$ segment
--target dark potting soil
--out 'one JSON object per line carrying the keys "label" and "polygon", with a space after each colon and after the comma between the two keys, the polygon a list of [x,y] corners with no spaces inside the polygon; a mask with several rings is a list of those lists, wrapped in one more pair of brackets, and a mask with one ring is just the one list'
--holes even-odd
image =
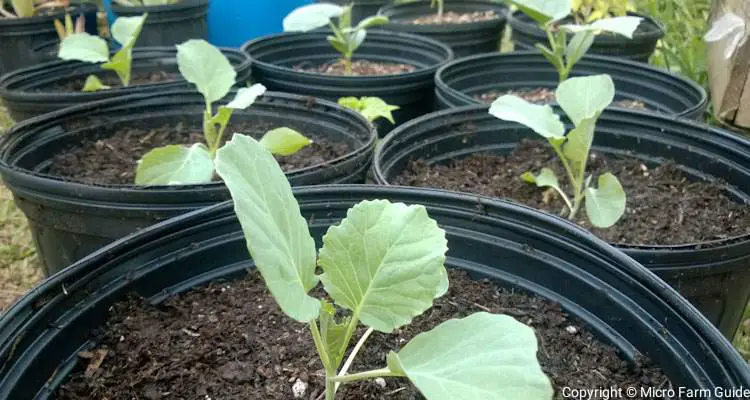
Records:
{"label": "dark potting soil", "polygon": [[[397,63],[375,62],[364,60],[353,60],[352,65],[351,76],[373,76],[394,75],[408,73],[415,71],[416,67],[412,65]],[[341,60],[312,67],[298,66],[294,69],[301,71],[318,73],[341,76],[347,75],[345,72],[345,63]]]}
{"label": "dark potting soil", "polygon": [[444,12],[442,16],[435,13],[406,21],[407,24],[424,25],[462,24],[486,21],[490,20],[497,19],[498,15],[493,11],[479,11],[468,13],[459,13],[451,11],[447,12]]}
{"label": "dark potting soil", "polygon": [[[538,104],[547,104],[554,103],[556,99],[554,91],[546,88],[536,88],[534,89],[513,90],[503,91],[492,91],[479,94],[474,96],[474,98],[485,103],[490,104],[499,97],[503,95],[515,95],[531,103]],[[623,108],[639,110],[646,110],[647,108],[644,102],[637,100],[620,100],[612,102],[614,105]]]}
{"label": "dark potting soil", "polygon": [[[180,79],[180,74],[161,71],[155,71],[151,72],[133,72],[129,85],[137,85],[168,82],[172,82]],[[83,77],[60,82],[54,85],[36,88],[37,91],[70,92],[79,92],[84,88],[86,77]],[[114,74],[107,74],[102,76],[101,74],[94,74],[100,79],[103,84],[115,88],[123,87],[120,79]]]}
{"label": "dark potting soil", "polygon": [[[228,400],[293,400],[292,386],[306,386],[302,399],[316,400],[324,389],[324,374],[307,327],[284,316],[269,294],[258,273],[251,271],[246,279],[197,289],[172,299],[156,308],[134,297],[113,307],[105,325],[93,334],[98,348],[81,355],[79,367],[58,392],[59,400],[126,400],[135,399],[158,400],[174,399],[195,400],[217,399]],[[563,399],[559,388],[630,387],[668,387],[670,383],[664,374],[643,357],[631,363],[620,357],[617,350],[596,340],[592,334],[562,311],[558,304],[498,287],[487,281],[472,281],[465,273],[450,271],[451,284],[449,293],[436,301],[433,307],[409,325],[390,334],[373,333],[358,355],[350,371],[357,372],[385,366],[385,355],[391,350],[396,351],[417,334],[431,329],[443,321],[483,311],[509,315],[535,329],[539,340],[538,360],[556,388],[556,399]],[[406,379],[385,378],[385,385],[370,381],[341,386],[337,398],[351,400],[414,400],[423,398]],[[353,342],[363,335],[364,329],[360,328]]]}
{"label": "dark potting soil", "polygon": [[[134,184],[137,162],[149,151],[155,148],[171,144],[189,145],[195,143],[204,142],[203,133],[199,128],[179,123],[150,129],[135,127],[118,126],[118,132],[113,135],[99,139],[86,140],[74,147],[62,150],[52,158],[48,174],[89,184]],[[277,156],[279,163],[284,171],[289,171],[325,163],[349,153],[350,149],[346,143],[332,143],[312,132],[300,131],[314,142],[291,156]],[[225,131],[225,141],[231,139],[231,132],[239,132],[259,138],[269,130],[278,127],[260,123],[230,124]]]}
{"label": "dark potting soil", "polygon": [[[613,243],[651,245],[678,245],[723,239],[750,233],[750,206],[738,203],[727,197],[719,184],[703,181],[692,181],[672,163],[651,167],[633,158],[609,158],[592,152],[587,168],[595,177],[605,172],[612,172],[621,181],[627,196],[626,212],[614,226],[606,229],[593,228],[586,219],[584,210],[576,221],[599,237]],[[559,213],[565,203],[557,194],[523,182],[519,177],[526,171],[537,173],[545,166],[554,170],[562,184],[567,185],[568,180],[561,164],[546,142],[523,140],[515,151],[507,155],[477,154],[442,165],[428,165],[422,160],[412,161],[404,173],[394,179],[394,184],[447,189],[509,199],[553,213]]]}

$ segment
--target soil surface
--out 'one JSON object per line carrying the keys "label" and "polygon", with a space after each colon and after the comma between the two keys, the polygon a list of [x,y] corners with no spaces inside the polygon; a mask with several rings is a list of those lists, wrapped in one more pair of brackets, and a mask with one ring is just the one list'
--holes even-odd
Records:
{"label": "soil surface", "polygon": [[[366,60],[353,60],[352,65],[351,76],[372,76],[395,75],[413,72],[416,70],[416,66],[405,64],[378,62],[374,62]],[[311,68],[300,66],[295,67],[295,70],[341,76],[347,75],[345,72],[345,64],[341,59],[336,62],[319,65]]]}
{"label": "soil surface", "polygon": [[[474,98],[485,103],[490,104],[499,97],[503,95],[515,95],[531,103],[538,104],[549,104],[555,102],[555,91],[545,88],[534,88],[536,89],[522,90],[496,91],[487,92],[477,95],[475,95]],[[637,100],[619,100],[613,102],[613,105],[623,108],[638,110],[646,110],[647,108],[644,102]]]}
{"label": "soil surface", "polygon": [[[52,158],[48,174],[90,184],[134,184],[137,163],[149,150],[170,144],[179,144],[188,145],[204,141],[203,132],[195,126],[187,127],[182,122],[175,125],[166,125],[151,129],[136,127],[119,126],[116,134],[106,137],[106,132],[98,139],[87,140],[74,147],[63,150]],[[312,132],[300,132],[314,141],[312,144],[289,156],[277,156],[279,163],[284,171],[289,171],[321,164],[347,154],[351,151],[346,143],[332,143]],[[231,140],[231,132],[239,132],[259,138],[269,130],[278,127],[263,123],[247,124],[230,124],[225,131],[224,141]]]}
{"label": "soil surface", "polygon": [[[180,73],[170,73],[162,71],[156,71],[152,72],[134,72],[131,77],[130,86],[136,85],[171,82],[181,79]],[[79,92],[84,88],[86,77],[61,82],[57,84],[36,89],[39,91],[69,92]],[[102,76],[94,73],[101,80],[103,84],[114,88],[123,87],[120,80],[115,74],[109,74]]]}
{"label": "soil surface", "polygon": [[[627,196],[626,214],[613,226],[606,229],[593,228],[585,218],[585,211],[580,212],[576,222],[607,241],[624,244],[667,245],[687,244],[727,238],[750,233],[750,207],[730,200],[718,184],[703,181],[693,182],[673,164],[665,164],[654,167],[645,165],[640,160],[625,158],[607,158],[592,151],[587,170],[596,177],[605,172],[612,172],[621,181]],[[523,140],[515,151],[508,155],[477,154],[442,165],[429,165],[419,160],[411,162],[403,174],[393,179],[393,184],[447,189],[509,199],[556,214],[562,209],[564,202],[557,194],[523,182],[519,177],[526,171],[537,173],[545,166],[554,170],[562,185],[568,184],[565,172],[553,151],[546,142]],[[566,194],[572,192],[565,185]]]}
{"label": "soil surface", "polygon": [[[294,322],[280,311],[257,273],[252,271],[245,280],[198,289],[167,301],[157,309],[134,297],[113,307],[106,325],[94,334],[99,347],[80,356],[80,366],[58,392],[59,400],[126,400],[135,399],[158,400],[174,399],[195,400],[217,399],[228,400],[293,400],[292,386],[306,387],[301,399],[316,400],[324,389],[324,374],[308,330],[304,325]],[[497,287],[486,281],[473,281],[461,272],[451,271],[451,289],[447,295],[435,301],[435,305],[411,324],[389,335],[376,332],[372,334],[352,365],[351,373],[385,366],[385,356],[389,350],[397,350],[418,333],[429,330],[447,319],[464,317],[475,312],[485,311],[510,315],[534,328],[539,339],[538,359],[556,388],[556,399],[562,399],[561,387],[664,387],[671,383],[660,370],[641,357],[634,363],[625,362],[615,349],[596,340],[593,335],[563,312],[558,304]],[[423,398],[406,379],[386,378],[384,387],[374,381],[341,386],[337,398],[352,400],[414,400]],[[361,327],[352,342],[357,341],[364,331]]]}
{"label": "soil surface", "polygon": [[408,24],[423,25],[461,24],[479,22],[497,19],[498,15],[493,11],[479,11],[468,13],[459,13],[451,11],[447,11],[441,16],[435,13],[404,22]]}

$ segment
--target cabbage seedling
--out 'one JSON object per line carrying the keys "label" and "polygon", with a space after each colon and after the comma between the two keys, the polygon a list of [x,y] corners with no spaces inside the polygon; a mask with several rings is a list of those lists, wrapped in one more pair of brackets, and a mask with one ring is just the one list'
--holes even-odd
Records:
{"label": "cabbage seedling", "polygon": [[380,118],[384,118],[393,124],[395,123],[392,112],[398,110],[400,107],[387,104],[385,101],[378,97],[363,97],[359,98],[353,97],[343,97],[338,100],[338,104],[358,112],[364,116],[369,122],[373,122]]}
{"label": "cabbage seedling", "polygon": [[[74,60],[93,63],[102,62],[101,69],[114,71],[120,79],[123,86],[128,86],[131,78],[132,51],[148,14],[140,16],[132,17],[119,17],[112,26],[111,34],[116,41],[123,46],[119,49],[110,60],[109,53],[109,48],[106,41],[101,37],[90,35],[84,32],[69,35],[61,42],[58,57],[64,60]],[[94,75],[89,75],[86,80],[82,91],[91,92],[111,88],[103,83]]]}
{"label": "cabbage seedling", "polygon": [[614,225],[624,213],[626,204],[626,195],[617,177],[610,173],[605,173],[598,177],[596,189],[592,184],[592,175],[586,175],[586,166],[593,140],[596,122],[601,113],[613,101],[615,89],[610,75],[597,75],[567,79],[559,85],[556,92],[557,101],[575,127],[566,135],[564,126],[559,117],[549,105],[535,105],[515,96],[509,95],[502,96],[493,102],[489,112],[494,116],[501,119],[521,123],[547,139],[562,163],[573,191],[572,199],[566,194],[553,171],[545,167],[536,175],[530,172],[523,173],[522,180],[541,187],[553,188],[561,196],[566,204],[560,216],[566,216],[571,220],[575,219],[585,199],[585,207],[588,218],[595,227],[606,228]]}
{"label": "cabbage seedling", "polygon": [[[177,46],[177,60],[179,69],[183,77],[194,85],[204,98],[205,106],[202,125],[205,143],[196,143],[189,147],[178,145],[169,145],[151,150],[139,161],[136,173],[135,183],[141,185],[167,185],[208,183],[212,180],[214,173],[214,159],[234,110],[244,110],[254,103],[267,89],[261,84],[239,89],[234,99],[227,104],[219,107],[216,113],[213,112],[213,103],[227,96],[235,82],[236,72],[227,58],[215,47],[204,40],[190,40]],[[280,127],[267,132],[259,142],[275,155],[290,155],[313,142],[298,132],[287,127]]]}
{"label": "cabbage seedling", "polygon": [[[536,358],[537,342],[534,330],[509,316],[480,312],[461,319],[448,320],[430,331],[417,335],[398,352],[388,352],[384,368],[350,373],[349,368],[372,331],[388,333],[405,326],[432,306],[433,300],[447,293],[449,282],[445,266],[447,243],[445,233],[428,214],[424,206],[390,202],[385,200],[362,201],[348,210],[347,215],[339,224],[329,228],[318,253],[287,179],[274,158],[262,144],[249,137],[238,134],[217,152],[216,169],[231,193],[235,211],[245,235],[247,247],[270,292],[284,313],[294,320],[307,325],[326,375],[325,400],[334,400],[340,384],[383,377],[406,377],[430,400],[480,399],[485,400],[550,400],[553,393],[550,381],[543,372]],[[309,292],[320,283],[334,303],[310,296]],[[344,357],[360,323],[368,327],[344,361]],[[321,268],[322,274],[316,275],[316,266]]]}
{"label": "cabbage seedling", "polygon": [[[571,14],[571,0],[506,0],[535,21],[546,33],[548,40],[548,47],[541,43],[535,45],[558,72],[560,82],[567,79],[575,64],[581,60],[593,43],[595,36],[603,32],[611,32],[632,39],[633,34],[643,19],[639,17],[627,16],[600,19],[590,24],[558,24],[556,23]],[[574,34],[572,38],[568,43],[568,33]]]}
{"label": "cabbage seedling", "polygon": [[[342,56],[342,61],[347,75],[352,74],[352,60],[354,52],[361,46],[366,37],[368,28],[383,25],[389,22],[388,18],[384,16],[372,16],[364,19],[355,27],[351,26],[353,4],[342,7],[334,4],[322,3],[300,7],[294,10],[284,18],[283,23],[284,32],[306,32],[329,25],[333,34],[326,37],[329,42]],[[333,20],[337,18],[338,22],[334,24]]]}

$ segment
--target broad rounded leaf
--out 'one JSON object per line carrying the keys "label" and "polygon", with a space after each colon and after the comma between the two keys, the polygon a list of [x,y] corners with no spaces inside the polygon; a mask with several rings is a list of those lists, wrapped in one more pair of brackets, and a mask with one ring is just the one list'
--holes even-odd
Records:
{"label": "broad rounded leaf", "polygon": [[218,150],[215,161],[216,169],[229,190],[234,204],[234,208],[243,230],[249,252],[275,300],[286,314],[297,321],[308,323],[319,316],[320,302],[307,294],[317,283],[315,272],[316,252],[314,240],[309,233],[307,222],[302,216],[286,176],[272,155],[260,143],[245,135],[235,134],[231,140]]}
{"label": "broad rounded leaf", "polygon": [[74,60],[93,63],[100,62],[105,62],[109,60],[109,50],[106,41],[100,37],[91,35],[87,33],[76,33],[65,38],[61,43],[58,53],[58,57],[64,60]]}
{"label": "broad rounded leaf", "polygon": [[214,169],[210,154],[204,144],[195,144],[190,147],[179,145],[170,145],[154,149],[145,154],[139,162],[136,172],[135,183],[139,185],[182,185],[208,183],[212,180]]}
{"label": "broad rounded leaf", "polygon": [[584,25],[567,24],[560,26],[564,30],[573,33],[588,31],[592,32],[596,34],[603,31],[606,32],[615,33],[626,37],[632,39],[634,34],[643,19],[641,17],[627,16],[608,18],[598,20],[590,24]]}
{"label": "broad rounded leaf", "polygon": [[195,85],[208,103],[212,103],[224,97],[235,83],[236,72],[229,61],[220,50],[202,39],[191,39],[177,46],[177,61],[180,72],[185,79]]}
{"label": "broad rounded leaf", "polygon": [[295,9],[284,18],[283,23],[283,28],[285,32],[301,31],[303,32],[315,29],[328,25],[331,19],[341,16],[344,10],[342,6],[326,3],[319,3],[303,6]]}
{"label": "broad rounded leaf", "polygon": [[480,312],[461,319],[448,320],[430,331],[417,335],[398,353],[390,352],[387,357],[389,369],[408,378],[428,400],[480,399],[485,400],[551,400],[553,391],[550,381],[543,372],[537,360],[537,342],[534,330],[509,316]]}
{"label": "broad rounded leaf", "polygon": [[389,333],[399,327],[409,323],[413,318],[432,306],[433,300],[445,283],[441,277],[447,249],[445,233],[427,213],[426,209],[420,205],[408,206],[402,203],[391,203],[385,200],[362,201],[347,211],[347,216],[339,225],[330,227],[323,239],[323,244],[319,256],[319,263],[324,273],[321,278],[327,292],[337,304],[349,310],[365,324],[379,331]]}
{"label": "broad rounded leaf", "polygon": [[129,48],[133,47],[138,37],[147,18],[148,13],[143,15],[131,17],[118,17],[112,25],[111,32],[113,38],[124,47]]}
{"label": "broad rounded leaf", "polygon": [[525,181],[529,183],[534,184],[539,187],[552,187],[558,189],[560,188],[558,179],[555,174],[551,169],[547,168],[542,168],[539,174],[535,176],[527,172],[522,177]]}
{"label": "broad rounded leaf", "polygon": [[261,138],[260,143],[262,145],[273,154],[277,155],[286,156],[293,154],[305,147],[313,143],[314,142],[297,131],[287,127],[281,127],[269,131]]}
{"label": "broad rounded leaf", "polygon": [[574,65],[587,53],[593,43],[595,37],[594,33],[587,31],[583,31],[575,34],[566,47],[566,58],[569,66]]}
{"label": "broad rounded leaf", "polygon": [[558,86],[556,93],[556,98],[558,103],[573,123],[577,126],[585,119],[597,119],[601,112],[611,104],[614,98],[615,92],[614,84],[610,76],[605,74],[571,78],[564,81]]}
{"label": "broad rounded leaf", "polygon": [[112,87],[102,83],[97,76],[93,75],[89,75],[86,79],[84,85],[82,89],[83,92],[94,92],[100,90],[109,89]]}
{"label": "broad rounded leaf", "polygon": [[489,113],[500,119],[510,121],[517,122],[526,126],[545,138],[560,138],[564,136],[565,128],[558,115],[556,115],[551,107],[547,105],[538,105],[530,103],[516,96],[508,95],[504,95],[495,100],[490,107]]}
{"label": "broad rounded leaf", "polygon": [[594,188],[590,187],[586,189],[585,200],[585,205],[587,216],[593,225],[600,228],[606,228],[615,224],[621,217],[624,213],[626,206],[626,194],[618,179],[612,173],[606,173],[598,177],[598,188]]}
{"label": "broad rounded leaf", "polygon": [[351,54],[358,49],[364,41],[366,39],[367,33],[365,30],[356,30],[350,33],[347,33],[349,38],[348,49]]}
{"label": "broad rounded leaf", "polygon": [[235,109],[240,109],[244,110],[254,103],[259,96],[263,95],[266,91],[266,87],[261,84],[255,84],[248,88],[240,88],[237,93],[234,99],[224,107]]}
{"label": "broad rounded leaf", "polygon": [[542,25],[562,19],[571,13],[571,0],[508,0],[507,2],[516,6],[519,10],[533,19],[538,23]]}

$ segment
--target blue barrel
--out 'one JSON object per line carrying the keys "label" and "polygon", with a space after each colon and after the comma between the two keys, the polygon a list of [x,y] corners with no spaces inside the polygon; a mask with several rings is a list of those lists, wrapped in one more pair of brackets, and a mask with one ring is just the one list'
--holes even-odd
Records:
{"label": "blue barrel", "polygon": [[209,24],[209,41],[216,46],[231,47],[238,47],[248,40],[265,35],[283,31],[282,22],[284,17],[294,9],[300,6],[312,3],[312,0],[210,0],[208,20]]}

